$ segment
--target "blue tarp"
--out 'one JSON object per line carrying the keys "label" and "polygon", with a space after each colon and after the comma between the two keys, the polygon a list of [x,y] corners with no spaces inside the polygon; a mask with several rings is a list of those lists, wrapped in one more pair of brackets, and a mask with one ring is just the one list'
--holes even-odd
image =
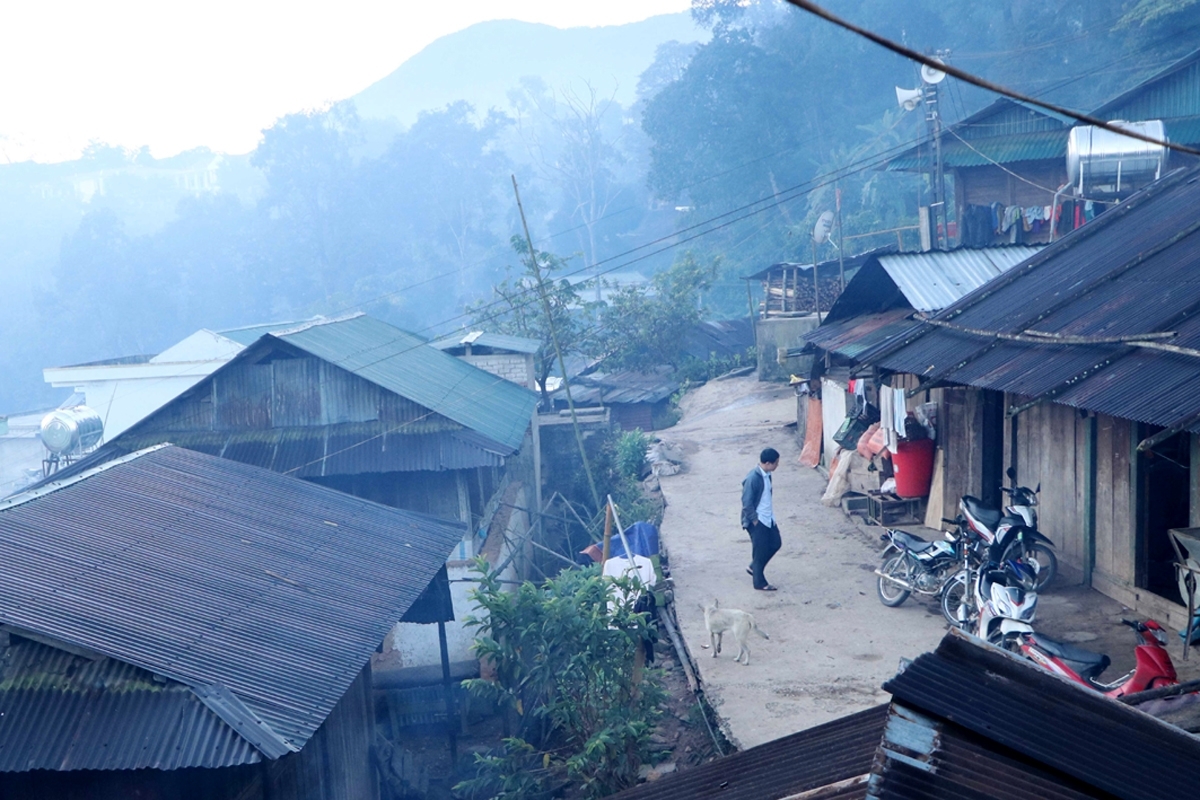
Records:
{"label": "blue tarp", "polygon": [[[627,528],[624,532],[630,548],[634,555],[640,555],[651,558],[659,555],[659,532],[653,524],[646,522],[637,522]],[[625,557],[625,549],[620,537],[613,535],[610,542],[610,557]]]}

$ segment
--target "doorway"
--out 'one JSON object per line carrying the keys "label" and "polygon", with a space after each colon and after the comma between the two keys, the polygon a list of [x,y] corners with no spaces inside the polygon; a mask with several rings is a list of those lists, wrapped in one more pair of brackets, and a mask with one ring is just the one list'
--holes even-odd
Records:
{"label": "doorway", "polygon": [[[1183,603],[1174,567],[1174,554],[1168,530],[1189,527],[1191,482],[1190,435],[1185,432],[1170,437],[1148,451],[1138,454],[1138,535],[1141,572],[1139,586],[1176,603]],[[1161,431],[1161,427],[1147,426],[1142,435],[1147,438]]]}
{"label": "doorway", "polygon": [[980,437],[981,459],[981,489],[980,498],[987,507],[1000,509],[1003,505],[1001,489],[1004,479],[1004,416],[1005,412],[1004,393],[991,390],[981,390],[981,426]]}

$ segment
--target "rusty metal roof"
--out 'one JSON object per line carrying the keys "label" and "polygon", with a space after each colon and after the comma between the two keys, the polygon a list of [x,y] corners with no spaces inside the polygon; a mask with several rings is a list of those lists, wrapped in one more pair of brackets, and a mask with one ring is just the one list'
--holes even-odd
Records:
{"label": "rusty metal roof", "polygon": [[613,796],[620,800],[708,800],[775,800],[826,787],[831,787],[818,795],[823,800],[849,800],[866,797],[865,776],[869,773],[885,720],[887,707],[879,706],[727,756],[658,781],[637,786]]}
{"label": "rusty metal roof", "polygon": [[[606,373],[598,372],[577,376],[571,379],[571,394],[573,402],[580,404],[617,404],[656,403],[667,399],[680,388],[680,383],[671,369],[665,367],[651,372],[642,372],[629,370]],[[565,391],[559,390],[552,395],[555,401],[566,402]]]}
{"label": "rusty metal roof", "polygon": [[[1101,338],[1173,333],[1171,338],[1156,340],[1180,348],[1200,350],[1200,272],[1200,228],[1193,209],[1200,207],[1200,172],[1179,170],[1148,187],[934,316],[955,328],[926,325],[865,359],[888,369],[978,387],[1049,399],[1099,413],[1169,427],[1200,411],[1200,360],[1193,356],[1119,344],[1010,341],[999,336],[1033,333],[1063,336]],[[1200,432],[1200,422],[1187,429]]]}
{"label": "rusty metal roof", "polygon": [[0,582],[0,623],[100,654],[190,687],[208,708],[237,729],[267,758],[301,747],[311,737],[365,665],[392,625],[414,604],[463,536],[462,524],[387,507],[297,479],[177,447],[165,446],[116,459],[69,479],[52,480],[0,503],[0,562],[5,564],[5,579]]}
{"label": "rusty metal roof", "polygon": [[264,335],[281,340],[453,420],[515,450],[520,447],[538,400],[533,392],[479,369],[433,347],[419,337],[361,313],[345,317],[314,320],[293,328],[273,331]]}
{"label": "rusty metal roof", "polygon": [[[976,797],[1023,798],[1108,796],[1139,800],[1194,796],[1200,765],[1200,739],[1144,713],[1045,671],[1033,664],[952,630],[934,652],[920,656],[883,686],[893,695],[893,705],[909,709],[907,725],[890,725],[883,747],[885,757],[872,778],[873,797]],[[974,758],[967,747],[947,747],[946,732],[964,743],[987,741],[988,752],[982,759]],[[984,777],[990,773],[1004,780],[995,786]],[[976,736],[955,735],[953,725]],[[877,785],[890,790],[874,794]]]}
{"label": "rusty metal roof", "polygon": [[803,337],[806,343],[805,349],[814,347],[834,353],[848,359],[856,360],[876,347],[892,340],[913,325],[909,318],[913,312],[907,308],[899,308],[876,314],[870,314],[820,326]]}

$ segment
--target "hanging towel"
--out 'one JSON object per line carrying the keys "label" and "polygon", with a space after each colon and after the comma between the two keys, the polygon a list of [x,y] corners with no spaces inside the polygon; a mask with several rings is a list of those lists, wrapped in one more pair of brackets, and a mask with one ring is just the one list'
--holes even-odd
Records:
{"label": "hanging towel", "polygon": [[907,414],[905,392],[904,388],[896,388],[891,390],[894,394],[892,404],[894,417],[893,428],[899,435],[903,435],[905,428],[905,421]]}

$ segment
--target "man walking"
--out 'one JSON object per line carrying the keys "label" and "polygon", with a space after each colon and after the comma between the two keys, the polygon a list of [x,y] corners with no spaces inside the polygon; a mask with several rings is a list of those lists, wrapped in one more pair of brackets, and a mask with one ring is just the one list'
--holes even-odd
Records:
{"label": "man walking", "polygon": [[779,453],[773,448],[767,447],[760,454],[760,463],[752,469],[743,482],[741,526],[750,534],[752,546],[752,561],[748,570],[753,579],[753,585],[756,590],[775,591],[776,587],[767,582],[764,573],[766,565],[781,547],[781,535],[774,518],[772,498],[772,475],[779,463]]}

